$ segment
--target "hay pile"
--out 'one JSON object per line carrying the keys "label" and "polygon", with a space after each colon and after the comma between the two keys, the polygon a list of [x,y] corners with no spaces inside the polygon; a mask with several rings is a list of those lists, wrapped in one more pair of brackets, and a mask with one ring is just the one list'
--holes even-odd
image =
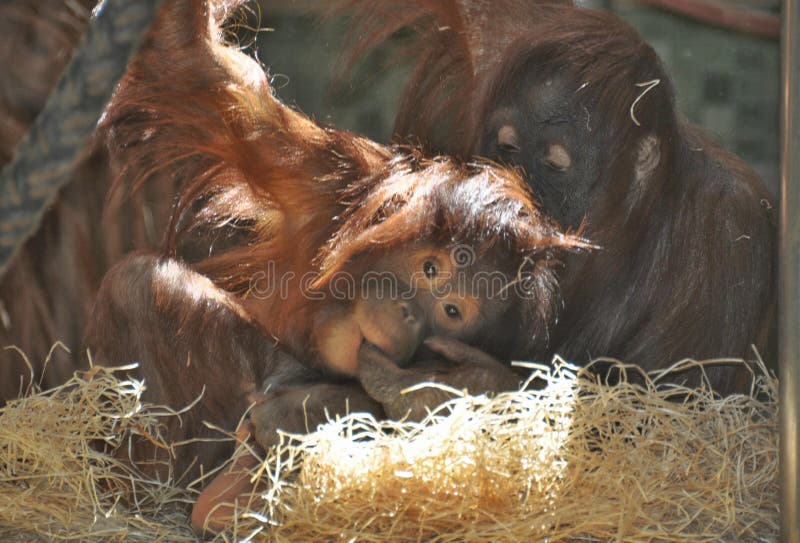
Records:
{"label": "hay pile", "polygon": [[[687,390],[653,383],[607,386],[557,359],[552,369],[535,368],[535,373],[548,382],[547,388],[485,397],[457,397],[419,424],[382,422],[357,414],[330,423],[308,436],[286,436],[258,470],[259,490],[223,540],[329,541],[775,541],[778,536],[777,382],[764,372],[756,378],[752,394],[719,399],[705,389]],[[157,417],[171,415],[139,404],[136,382],[118,379],[113,372],[99,370],[91,380],[77,378],[55,391],[35,394],[0,410],[0,540],[24,528],[49,537],[190,540],[185,514],[175,513],[175,503],[192,496],[186,492],[145,479],[92,448],[99,439],[115,447],[133,427],[157,434]],[[123,498],[136,493],[137,503],[123,508]]]}
{"label": "hay pile", "polygon": [[122,377],[126,368],[110,369],[95,367],[88,372],[78,374],[65,384],[49,391],[41,392],[34,386],[23,399],[11,402],[0,410],[0,541],[197,541],[188,525],[184,502],[188,500],[187,492],[147,478],[130,466],[114,458],[111,452],[124,445],[133,431],[158,436],[158,422],[161,417],[176,415],[141,403],[142,383]]}

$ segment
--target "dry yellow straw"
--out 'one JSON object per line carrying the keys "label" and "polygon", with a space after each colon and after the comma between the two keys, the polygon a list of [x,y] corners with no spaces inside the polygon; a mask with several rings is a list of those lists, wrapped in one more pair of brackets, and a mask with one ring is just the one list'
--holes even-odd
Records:
{"label": "dry yellow straw", "polygon": [[[259,469],[258,490],[221,540],[314,541],[648,541],[776,541],[778,532],[777,381],[760,368],[751,394],[719,398],[705,388],[689,389],[652,383],[607,385],[557,359],[552,368],[533,366],[534,373],[546,382],[546,388],[501,394],[493,398],[457,394],[422,423],[381,422],[359,413],[331,422],[308,436],[287,436]],[[125,446],[130,434],[146,432],[158,440],[158,419],[175,414],[140,403],[141,383],[125,378],[123,371],[97,369],[49,392],[36,391],[0,410],[0,540],[59,540],[194,541],[182,503],[193,497],[188,491],[149,479],[114,458],[112,449]]]}
{"label": "dry yellow straw", "polygon": [[286,444],[268,458],[263,468],[266,488],[236,522],[236,536],[279,541],[628,541],[775,541],[778,533],[777,434],[776,381],[763,371],[756,379],[752,393],[721,399],[705,388],[688,389],[667,385],[602,384],[588,374],[556,359],[553,369],[539,368],[535,372],[548,383],[545,389],[501,394],[494,398],[464,396],[455,399],[420,424],[380,422],[358,414],[330,423],[310,436],[287,436]]}
{"label": "dry yellow straw", "polygon": [[77,375],[67,383],[47,392],[32,389],[26,397],[12,402],[0,410],[0,541],[62,540],[67,541],[194,541],[195,537],[187,527],[183,503],[187,498],[186,492],[147,478],[129,465],[116,459],[111,452],[125,446],[132,433],[148,433],[158,437],[158,418],[172,414],[141,404],[141,382],[123,378],[126,368],[110,369],[95,367],[87,373]]}

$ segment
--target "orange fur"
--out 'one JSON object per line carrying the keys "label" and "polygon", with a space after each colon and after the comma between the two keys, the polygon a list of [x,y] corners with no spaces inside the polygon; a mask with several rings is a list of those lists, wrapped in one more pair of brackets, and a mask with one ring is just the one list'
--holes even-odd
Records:
{"label": "orange fur", "polygon": [[[468,243],[483,251],[503,246],[508,266],[514,273],[529,257],[544,263],[542,291],[532,304],[530,334],[542,335],[553,304],[554,286],[549,268],[556,251],[585,245],[579,238],[566,235],[539,213],[524,183],[515,173],[486,164],[465,164],[449,158],[424,159],[413,151],[398,152],[351,133],[319,125],[276,100],[262,67],[225,41],[218,25],[231,16],[238,2],[193,3],[170,2],[122,84],[107,117],[111,152],[122,165],[120,183],[138,187],[155,177],[179,178],[182,184],[165,250],[168,255],[180,253],[181,241],[198,228],[244,225],[247,241],[225,251],[211,252],[192,265],[223,288],[246,298],[254,276],[272,262],[271,274],[319,274],[312,288],[323,289],[331,276],[363,253],[387,250],[428,236],[448,244]],[[245,300],[245,304],[266,329],[298,355],[306,354],[314,313],[319,305],[296,292],[284,299]]]}

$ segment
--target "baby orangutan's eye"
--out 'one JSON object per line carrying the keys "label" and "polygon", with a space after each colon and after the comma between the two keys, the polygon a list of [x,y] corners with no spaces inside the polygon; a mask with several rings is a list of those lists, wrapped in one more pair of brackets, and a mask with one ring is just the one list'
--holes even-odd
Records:
{"label": "baby orangutan's eye", "polygon": [[461,318],[461,313],[459,309],[455,305],[451,304],[446,304],[444,307],[445,314],[450,318],[455,320]]}
{"label": "baby orangutan's eye", "polygon": [[433,279],[438,274],[438,270],[436,264],[430,260],[426,260],[423,265],[423,271],[425,276],[429,279]]}

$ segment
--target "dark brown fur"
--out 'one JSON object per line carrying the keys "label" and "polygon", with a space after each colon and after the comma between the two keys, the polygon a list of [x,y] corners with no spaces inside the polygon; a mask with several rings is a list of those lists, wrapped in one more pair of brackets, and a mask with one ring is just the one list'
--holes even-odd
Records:
{"label": "dark brown fur", "polygon": [[[543,2],[418,1],[407,3],[343,0],[344,8],[356,9],[355,56],[411,21],[382,15],[400,7],[412,15],[417,39],[410,45],[422,52],[397,119],[398,136],[418,139],[434,150],[446,149],[467,156],[478,154],[520,167],[547,211],[567,226],[586,221],[586,235],[602,249],[570,260],[562,285],[564,308],[548,348],[538,353],[545,358],[556,352],[580,364],[601,356],[616,357],[649,369],[664,368],[683,358],[753,357],[752,344],[770,360],[775,312],[775,212],[760,178],[742,160],[719,147],[677,113],[672,84],[653,49],[633,29],[612,14]],[[551,170],[540,153],[558,141],[570,149],[573,165],[567,173]],[[712,374],[712,384],[722,392],[734,389],[738,378],[729,370]],[[519,137],[515,145],[503,145],[497,129],[511,124]],[[536,120],[541,110],[556,122]],[[551,97],[541,90],[543,84],[552,84]],[[658,83],[647,91],[647,82]]]}

